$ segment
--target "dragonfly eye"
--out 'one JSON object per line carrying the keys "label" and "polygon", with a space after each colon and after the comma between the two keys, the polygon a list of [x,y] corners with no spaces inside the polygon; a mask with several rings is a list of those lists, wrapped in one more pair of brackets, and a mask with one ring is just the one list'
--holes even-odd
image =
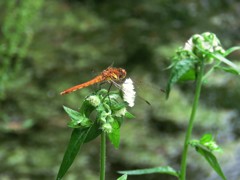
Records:
{"label": "dragonfly eye", "polygon": [[126,71],[125,70],[120,68],[119,71],[119,79],[124,79],[126,76]]}

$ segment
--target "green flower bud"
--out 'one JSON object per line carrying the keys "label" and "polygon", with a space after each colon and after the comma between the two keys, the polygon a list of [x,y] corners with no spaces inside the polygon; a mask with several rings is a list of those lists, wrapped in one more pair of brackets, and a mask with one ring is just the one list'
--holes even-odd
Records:
{"label": "green flower bud", "polygon": [[221,54],[224,54],[225,52],[225,51],[221,46],[217,46],[215,49],[215,51]]}
{"label": "green flower bud", "polygon": [[198,45],[204,41],[204,39],[201,35],[197,34],[195,35],[193,35],[192,40],[192,42],[196,45]]}
{"label": "green flower bud", "polygon": [[114,115],[117,117],[121,117],[125,115],[127,111],[125,107],[117,111],[115,111]]}
{"label": "green flower bud", "polygon": [[205,146],[212,151],[219,150],[220,150],[220,147],[213,141],[205,143],[204,142],[204,146]]}
{"label": "green flower bud", "polygon": [[102,130],[107,133],[111,133],[112,131],[112,127],[110,123],[106,123],[102,125]]}
{"label": "green flower bud", "polygon": [[214,33],[206,32],[202,34],[203,37],[205,41],[210,42],[208,43],[212,45],[210,46],[215,46],[213,47],[220,45],[220,42],[216,35]]}
{"label": "green flower bud", "polygon": [[96,95],[92,95],[86,98],[88,99],[86,99],[91,105],[95,107],[99,106],[100,102],[101,104],[100,98]]}
{"label": "green flower bud", "polygon": [[103,113],[102,111],[99,118],[102,123],[106,123],[107,121],[107,117],[111,115],[112,114],[105,112],[107,111],[103,111]]}
{"label": "green flower bud", "polygon": [[108,123],[112,123],[114,120],[115,119],[111,116],[113,115],[107,117],[107,121]]}

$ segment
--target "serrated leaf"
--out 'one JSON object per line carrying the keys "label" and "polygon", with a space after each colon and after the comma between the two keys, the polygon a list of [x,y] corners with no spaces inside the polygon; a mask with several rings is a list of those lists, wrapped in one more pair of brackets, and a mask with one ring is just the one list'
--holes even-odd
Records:
{"label": "serrated leaf", "polygon": [[234,46],[236,47],[232,47],[225,51],[224,56],[227,56],[233,52],[237,50],[240,50],[240,46]]}
{"label": "serrated leaf", "polygon": [[116,180],[127,180],[127,175],[125,174],[123,175]]}
{"label": "serrated leaf", "polygon": [[[187,74],[190,70],[194,70],[195,61],[191,59],[185,59],[181,60],[175,63],[174,67],[172,69],[170,77],[168,81],[168,83],[166,91],[166,98],[168,98],[170,93],[171,87],[171,86],[177,82]],[[194,77],[191,78],[195,78],[195,74]],[[190,78],[189,76],[188,78]]]}
{"label": "serrated leaf", "polygon": [[58,180],[62,179],[62,178],[65,174],[72,164],[76,156],[80,150],[81,147],[85,140],[90,128],[85,129],[81,128],[77,128],[79,129],[73,129],[69,143],[66,150],[61,164],[60,167],[58,174],[56,179]]}
{"label": "serrated leaf", "polygon": [[196,145],[195,147],[197,152],[203,156],[207,161],[210,165],[220,177],[224,180],[226,180],[226,178],[216,158],[212,152],[204,147],[199,145]]}
{"label": "serrated leaf", "polygon": [[65,106],[63,106],[63,107],[65,111],[68,115],[73,121],[79,121],[81,119],[83,115],[77,111],[74,110]]}
{"label": "serrated leaf", "polygon": [[118,173],[122,174],[133,175],[137,175],[150,174],[157,173],[164,174],[168,174],[174,176],[179,177],[179,176],[178,172],[169,166],[161,166],[159,167],[152,168],[142,169],[136,170],[122,171],[118,171]]}
{"label": "serrated leaf", "polygon": [[111,123],[113,131],[112,129],[112,133],[109,133],[108,136],[110,140],[110,141],[114,146],[116,149],[119,147],[120,141],[120,128],[119,124],[116,120],[112,123]]}
{"label": "serrated leaf", "polygon": [[71,119],[71,120],[68,124],[69,127],[73,128],[86,127],[90,127],[92,123],[84,114],[74,110],[65,106],[63,106],[64,109],[67,113]]}

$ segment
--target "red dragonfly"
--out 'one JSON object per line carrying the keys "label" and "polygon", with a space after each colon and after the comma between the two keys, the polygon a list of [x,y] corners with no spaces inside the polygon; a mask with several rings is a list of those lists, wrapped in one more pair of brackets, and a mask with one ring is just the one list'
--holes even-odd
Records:
{"label": "red dragonfly", "polygon": [[72,87],[60,93],[62,95],[64,95],[75,91],[89,86],[93,85],[97,83],[106,82],[113,82],[115,85],[115,82],[119,82],[125,79],[127,73],[125,72],[127,71],[121,68],[108,67],[108,68],[101,72],[99,75],[92,79],[86,82]]}

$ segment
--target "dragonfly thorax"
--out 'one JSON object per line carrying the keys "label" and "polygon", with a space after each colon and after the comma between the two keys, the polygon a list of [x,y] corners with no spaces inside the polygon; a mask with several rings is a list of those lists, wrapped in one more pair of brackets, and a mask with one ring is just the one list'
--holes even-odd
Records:
{"label": "dragonfly thorax", "polygon": [[121,81],[121,80],[125,79],[126,75],[127,74],[125,70],[121,68],[114,68],[110,67],[108,68],[102,72],[103,77],[104,77],[109,80],[117,81]]}

